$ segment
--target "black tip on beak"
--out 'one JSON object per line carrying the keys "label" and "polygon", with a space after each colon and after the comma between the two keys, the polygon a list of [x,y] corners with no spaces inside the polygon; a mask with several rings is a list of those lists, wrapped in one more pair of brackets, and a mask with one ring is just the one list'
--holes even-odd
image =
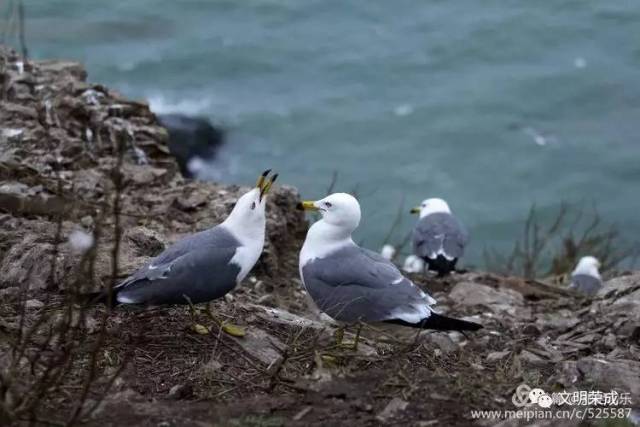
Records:
{"label": "black tip on beak", "polygon": [[259,199],[261,202],[263,198],[270,190],[278,176],[277,172],[268,180],[265,179],[271,171],[271,169],[267,169],[262,175],[259,179],[257,185],[260,191]]}
{"label": "black tip on beak", "polygon": [[302,211],[304,211],[305,210],[302,202],[298,202],[296,205],[296,209]]}

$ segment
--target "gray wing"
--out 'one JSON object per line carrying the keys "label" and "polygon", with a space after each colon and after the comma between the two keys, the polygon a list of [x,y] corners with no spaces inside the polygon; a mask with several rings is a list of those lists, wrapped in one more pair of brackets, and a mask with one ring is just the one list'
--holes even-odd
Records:
{"label": "gray wing", "polygon": [[308,292],[318,308],[336,320],[347,322],[363,321],[371,322],[395,319],[400,319],[416,323],[430,315],[429,305],[436,302],[402,275],[394,265],[376,253],[354,245],[337,251],[324,258],[309,261],[302,269],[303,281]]}
{"label": "gray wing", "polygon": [[599,278],[584,274],[576,274],[572,276],[572,280],[569,288],[573,289],[581,293],[591,296],[595,295],[602,286],[602,282]]}
{"label": "gray wing", "polygon": [[240,244],[228,231],[220,226],[197,233],[178,241],[118,285],[115,290],[118,302],[140,304],[165,304],[186,303],[185,294],[194,303],[209,301],[223,296],[235,286],[240,267],[230,262]]}
{"label": "gray wing", "polygon": [[446,258],[450,260],[456,259],[462,257],[466,245],[468,241],[468,234],[465,228],[453,215],[446,213],[433,213],[420,219],[414,228],[413,233],[413,249],[415,254],[423,258],[435,259],[438,255],[442,255]]}

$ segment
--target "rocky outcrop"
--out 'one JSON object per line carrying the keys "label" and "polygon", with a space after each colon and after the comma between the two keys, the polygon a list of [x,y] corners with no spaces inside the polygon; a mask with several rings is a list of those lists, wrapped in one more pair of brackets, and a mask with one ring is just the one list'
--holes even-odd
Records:
{"label": "rocky outcrop", "polygon": [[[359,335],[358,350],[335,346],[333,324],[313,315],[298,277],[297,254],[307,224],[294,206],[298,197],[294,188],[282,186],[269,195],[267,244],[260,262],[244,285],[212,304],[215,317],[238,324],[235,335],[223,333],[223,324],[187,307],[169,307],[139,312],[92,306],[66,321],[84,326],[79,340],[66,339],[67,347],[81,353],[61,394],[48,386],[40,416],[61,418],[60,406],[71,410],[76,403],[72,390],[82,390],[91,348],[104,336],[104,347],[95,346],[101,364],[111,373],[127,363],[88,425],[179,424],[210,424],[214,419],[234,420],[229,424],[318,425],[373,425],[382,422],[399,425],[471,425],[470,408],[513,409],[512,396],[521,383],[552,390],[613,390],[630,394],[635,406],[640,398],[640,273],[608,280],[596,297],[587,299],[561,287],[532,280],[473,272],[436,280],[415,273],[409,277],[437,300],[436,311],[484,324],[484,329],[472,334],[427,332],[402,345],[388,336],[372,337],[371,330],[347,331],[343,344],[354,345]],[[23,325],[42,325],[41,331],[33,335],[25,361],[57,356],[65,346],[50,337],[65,318],[62,311],[81,304],[59,305],[61,290],[85,263],[84,251],[95,244],[92,281],[81,285],[103,286],[128,273],[182,235],[213,226],[225,216],[245,188],[185,180],[167,146],[168,135],[144,103],[129,100],[107,88],[85,82],[86,71],[77,63],[51,61],[23,64],[13,52],[0,49],[0,124],[0,367],[11,366],[11,343],[20,343]],[[17,370],[12,397],[25,395],[21,380],[29,377],[29,369]]]}
{"label": "rocky outcrop", "polygon": [[169,137],[168,142],[171,153],[176,159],[180,167],[181,173],[187,177],[191,177],[197,172],[192,165],[190,167],[190,160],[196,157],[205,160],[210,159],[214,157],[219,147],[223,144],[225,135],[222,130],[212,125],[209,120],[203,117],[191,117],[179,114],[163,114],[158,116],[159,123],[167,129]]}
{"label": "rocky outcrop", "polygon": [[[86,82],[86,73],[80,64],[61,61],[31,62],[23,66],[19,57],[12,50],[2,49],[0,53],[2,81],[0,113],[0,288],[15,288],[26,282],[35,288],[60,287],[60,278],[74,269],[79,259],[69,243],[69,235],[78,230],[99,237],[95,268],[98,286],[104,285],[112,274],[111,256],[116,237],[120,240],[118,276],[125,275],[142,262],[182,235],[209,227],[221,221],[234,205],[236,198],[248,188],[184,180],[168,147],[168,134],[145,103],[131,100],[103,86]],[[288,249],[297,243],[305,223],[302,215],[293,208],[298,197],[294,188],[283,186],[271,193],[268,208],[268,243],[257,272],[277,272],[278,259],[292,252]],[[116,228],[116,208],[119,223]],[[49,261],[55,254],[56,262]]]}

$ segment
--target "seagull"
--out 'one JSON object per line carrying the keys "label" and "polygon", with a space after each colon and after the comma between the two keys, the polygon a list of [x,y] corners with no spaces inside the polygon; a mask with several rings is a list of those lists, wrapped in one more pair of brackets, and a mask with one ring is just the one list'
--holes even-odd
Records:
{"label": "seagull", "polygon": [[389,244],[384,244],[380,252],[380,255],[384,258],[391,261],[394,257],[396,253],[396,251],[395,247]]}
{"label": "seagull", "polygon": [[451,330],[479,330],[482,326],[478,324],[448,317],[435,313],[431,307],[436,301],[404,276],[394,264],[377,253],[358,246],[352,239],[352,234],[359,224],[361,216],[360,204],[353,196],[343,193],[335,193],[317,201],[304,201],[297,206],[302,210],[320,211],[322,218],[310,227],[299,256],[299,270],[304,287],[318,308],[335,320],[346,324],[359,322],[368,323],[388,323],[422,329]]}
{"label": "seagull", "polygon": [[427,263],[429,270],[436,271],[439,277],[445,276],[455,269],[457,261],[463,255],[465,247],[468,241],[468,233],[462,224],[452,213],[446,201],[438,198],[431,198],[423,201],[419,207],[411,209],[411,213],[419,215],[419,219],[413,230],[413,252]]}
{"label": "seagull", "polygon": [[408,273],[419,273],[424,271],[424,261],[419,257],[415,255],[410,255],[406,257],[402,267],[402,270]]}
{"label": "seagull", "polygon": [[569,288],[589,296],[595,295],[602,286],[602,281],[598,270],[600,266],[598,259],[592,256],[586,256],[581,258],[573,272],[572,271],[571,281]]}
{"label": "seagull", "polygon": [[168,304],[194,304],[208,302],[223,296],[235,288],[246,276],[256,263],[262,252],[264,244],[266,219],[265,214],[266,196],[277,177],[277,173],[267,180],[270,170],[266,170],[259,178],[255,187],[240,197],[228,217],[221,223],[209,229],[188,236],[178,241],[112,289],[111,296],[107,290],[96,294],[94,301],[108,303],[113,306],[121,304],[146,305],[154,306]]}

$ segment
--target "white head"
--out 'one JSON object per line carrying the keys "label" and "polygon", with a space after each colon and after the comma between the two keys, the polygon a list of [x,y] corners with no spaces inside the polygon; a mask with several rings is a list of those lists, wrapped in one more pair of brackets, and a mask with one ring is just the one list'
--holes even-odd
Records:
{"label": "white head", "polygon": [[593,256],[585,256],[580,259],[573,273],[574,274],[584,274],[589,275],[595,277],[600,277],[599,270],[601,265],[597,258]]}
{"label": "white head", "polygon": [[323,217],[321,221],[341,229],[350,234],[358,227],[361,217],[361,212],[359,203],[355,197],[345,193],[334,193],[320,200],[314,201],[308,201],[302,202],[297,206],[305,210],[312,210],[319,211]]}
{"label": "white head", "polygon": [[413,273],[417,273],[424,272],[424,261],[420,258],[415,255],[408,255],[405,260],[402,269],[406,272]]}
{"label": "white head", "polygon": [[392,260],[396,254],[396,250],[394,246],[389,244],[385,244],[382,248],[380,252],[381,256],[386,259],[388,260]]}
{"label": "white head", "polygon": [[451,213],[449,206],[445,200],[438,198],[431,198],[423,201],[419,206],[412,209],[410,213],[419,213],[419,217],[422,218],[430,214],[435,213]]}
{"label": "white head", "polygon": [[321,212],[322,219],[313,224],[307,234],[300,256],[300,266],[314,258],[320,258],[344,246],[354,244],[351,236],[354,230],[358,227],[361,216],[360,205],[354,197],[345,193],[334,193],[320,200],[314,201],[305,201],[298,204],[299,209]]}
{"label": "white head", "polygon": [[239,198],[231,212],[223,223],[237,238],[250,237],[262,237],[264,240],[264,232],[266,221],[265,213],[266,201],[266,196],[278,175],[276,174],[269,179],[266,178],[271,170],[266,170],[259,178],[255,188],[252,189]]}

